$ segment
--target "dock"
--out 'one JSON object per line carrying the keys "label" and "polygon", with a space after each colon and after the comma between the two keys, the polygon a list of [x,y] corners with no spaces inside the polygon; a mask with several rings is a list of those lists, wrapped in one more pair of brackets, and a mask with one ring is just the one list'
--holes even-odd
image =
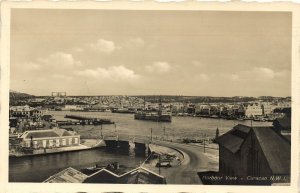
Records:
{"label": "dock", "polygon": [[78,120],[81,125],[95,125],[110,124],[114,124],[114,122],[109,119],[107,119],[91,117],[76,115],[67,115],[69,114],[65,115],[65,118],[73,119]]}

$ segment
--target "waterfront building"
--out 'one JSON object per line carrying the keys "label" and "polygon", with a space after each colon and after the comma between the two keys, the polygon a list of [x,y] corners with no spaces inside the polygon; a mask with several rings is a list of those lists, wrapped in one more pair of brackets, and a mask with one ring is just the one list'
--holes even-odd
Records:
{"label": "waterfront building", "polygon": [[85,110],[83,109],[88,106],[85,105],[65,105],[64,108],[61,109],[64,111],[78,111]]}
{"label": "waterfront building", "polygon": [[9,111],[10,117],[14,117],[26,119],[34,119],[39,120],[41,117],[46,111],[42,109],[33,108],[27,105],[23,106],[14,106],[10,107]]}
{"label": "waterfront building", "polygon": [[166,178],[156,173],[145,168],[140,166],[140,167],[134,169],[122,174],[117,174],[109,170],[104,168],[88,176],[85,174],[75,169],[70,167],[50,177],[43,182],[45,183],[67,183],[65,182],[74,183],[103,183],[108,184],[112,183],[117,184],[166,184]]}
{"label": "waterfront building", "polygon": [[186,110],[187,113],[190,114],[194,114],[195,112],[195,105],[193,104],[188,104]]}
{"label": "waterfront building", "polygon": [[44,183],[82,183],[88,176],[81,172],[71,167],[70,167],[61,171],[45,180]]}
{"label": "waterfront building", "polygon": [[128,184],[166,184],[166,178],[158,174],[143,167],[139,167],[120,175],[106,169],[102,169],[99,171],[91,175],[82,182],[84,183],[107,183]]}
{"label": "waterfront building", "polygon": [[281,102],[277,102],[276,107],[277,108],[281,109],[286,108],[291,108],[291,102],[289,101],[279,101]]}
{"label": "waterfront building", "polygon": [[275,108],[274,104],[273,106],[272,103],[268,102],[262,102],[264,103],[260,103],[262,104],[263,114],[263,115],[267,116],[273,114],[273,112]]}
{"label": "waterfront building", "polygon": [[[273,184],[272,176],[278,176],[277,183],[289,183],[290,177],[291,146],[292,145],[281,135],[276,132],[273,127],[251,127],[239,124],[232,129],[215,140],[219,145],[219,175],[224,176],[237,176],[240,180],[236,181],[236,183],[243,184]],[[262,178],[266,178],[266,180],[258,180]],[[251,179],[248,179],[250,175]]]}
{"label": "waterfront building", "polygon": [[30,107],[27,105],[23,106],[14,106],[10,107],[10,112],[9,112],[11,117],[28,117],[29,119],[31,111],[35,108]]}
{"label": "waterfront building", "polygon": [[220,115],[220,109],[218,105],[212,105],[210,106],[210,110],[209,114],[212,115]]}
{"label": "waterfront building", "polygon": [[254,104],[248,104],[245,108],[245,116],[249,118],[252,118],[256,116],[259,116],[263,115],[263,110],[261,106],[261,105],[253,103]]}
{"label": "waterfront building", "polygon": [[20,137],[22,139],[21,146],[23,147],[37,149],[43,149],[54,148],[63,147],[78,146],[80,143],[80,135],[74,132],[63,129],[53,128],[55,129],[41,130],[33,130],[24,132]]}
{"label": "waterfront building", "polygon": [[210,105],[204,105],[206,106],[202,106],[201,113],[203,115],[210,115],[211,113],[211,109]]}
{"label": "waterfront building", "polygon": [[238,105],[237,115],[241,117],[244,117],[245,115],[245,108],[243,104],[239,104],[241,105]]}

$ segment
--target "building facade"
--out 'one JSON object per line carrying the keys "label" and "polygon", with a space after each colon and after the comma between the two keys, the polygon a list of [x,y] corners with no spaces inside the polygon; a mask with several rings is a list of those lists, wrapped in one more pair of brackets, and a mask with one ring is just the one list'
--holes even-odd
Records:
{"label": "building facade", "polygon": [[14,106],[10,107],[9,113],[10,117],[14,117],[28,119],[39,119],[45,114],[46,110],[42,109],[39,109],[31,107],[27,105],[23,106]]}
{"label": "building facade", "polygon": [[260,116],[263,115],[263,110],[261,105],[257,104],[250,104],[246,106],[245,109],[245,116],[249,118],[252,118],[256,116]]}
{"label": "building facade", "polygon": [[[291,151],[291,145],[285,137],[276,132],[273,127],[251,127],[243,125],[237,125],[231,130],[215,140],[219,145],[219,174],[222,176],[233,176],[239,179],[229,183],[232,184],[243,184],[268,185],[276,183],[290,183]],[[225,185],[228,182],[224,181]],[[272,179],[276,177],[276,180]]]}
{"label": "building facade", "polygon": [[19,137],[22,138],[21,146],[23,147],[37,149],[44,149],[55,148],[72,146],[76,146],[80,144],[80,135],[76,134],[75,132],[67,131],[63,129],[53,128],[55,129],[43,130],[38,130],[26,131]]}

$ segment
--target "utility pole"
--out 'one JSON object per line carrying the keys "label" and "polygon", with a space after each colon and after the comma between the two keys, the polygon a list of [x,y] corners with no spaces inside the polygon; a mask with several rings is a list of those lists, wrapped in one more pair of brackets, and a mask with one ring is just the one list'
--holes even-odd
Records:
{"label": "utility pole", "polygon": [[164,128],[164,139],[165,141],[165,136],[166,134],[165,129],[165,125]]}
{"label": "utility pole", "polygon": [[204,133],[203,135],[203,142],[204,152],[205,154],[205,147],[206,143],[205,145],[205,139],[206,135]]}
{"label": "utility pole", "polygon": [[151,129],[151,142],[152,140],[152,127]]}
{"label": "utility pole", "polygon": [[103,131],[102,125],[101,123],[101,137],[103,140],[103,132],[102,129]]}
{"label": "utility pole", "polygon": [[161,161],[161,158],[159,153],[159,165],[158,163],[159,169],[159,176],[161,173],[160,165]]}

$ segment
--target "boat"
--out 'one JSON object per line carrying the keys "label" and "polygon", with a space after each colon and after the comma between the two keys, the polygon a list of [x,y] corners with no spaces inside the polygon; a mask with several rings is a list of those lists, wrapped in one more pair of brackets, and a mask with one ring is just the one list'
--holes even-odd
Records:
{"label": "boat", "polygon": [[148,111],[138,111],[138,112],[134,114],[134,118],[138,120],[146,120],[160,122],[171,122],[172,120],[172,118],[171,113],[166,113],[168,112],[162,113],[164,112]]}
{"label": "boat", "polygon": [[144,102],[144,109],[136,112],[134,115],[134,119],[139,120],[143,120],[159,122],[171,122],[172,120],[172,116],[171,112],[167,112],[162,110],[162,106],[161,99],[160,100],[159,106],[158,110],[150,109],[152,110],[147,110],[145,107],[145,99]]}
{"label": "boat", "polygon": [[114,122],[109,119],[99,118],[93,117],[89,117],[77,115],[71,115],[67,114],[63,117],[65,118],[74,119],[79,121],[81,123],[79,124],[86,125],[91,125],[91,124],[95,125],[110,124],[114,124]]}
{"label": "boat", "polygon": [[133,114],[137,111],[133,108],[114,108],[116,109],[112,109],[112,113],[122,113],[129,114]]}

